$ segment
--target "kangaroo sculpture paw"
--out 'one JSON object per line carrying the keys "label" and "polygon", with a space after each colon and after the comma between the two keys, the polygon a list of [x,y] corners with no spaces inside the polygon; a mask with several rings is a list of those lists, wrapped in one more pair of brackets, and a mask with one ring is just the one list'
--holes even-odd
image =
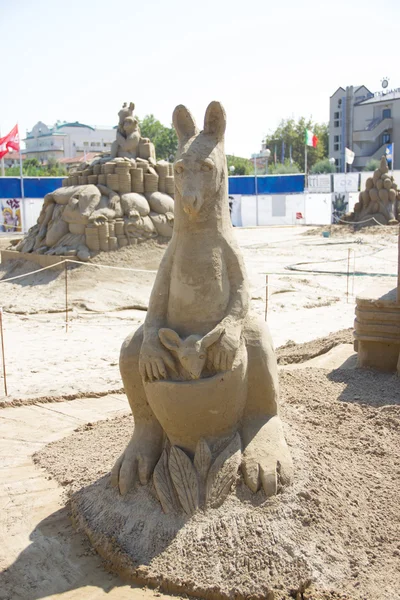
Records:
{"label": "kangaroo sculpture paw", "polygon": [[262,487],[268,497],[277,494],[280,488],[290,484],[293,476],[293,466],[289,450],[284,437],[281,421],[278,416],[268,418],[254,417],[245,421],[242,431],[242,436],[244,448],[242,463],[242,471],[246,485],[255,493]]}
{"label": "kangaroo sculpture paw", "polygon": [[134,485],[138,481],[143,485],[147,484],[153,472],[155,466],[161,454],[163,437],[161,428],[158,424],[154,426],[136,426],[133,435],[125,450],[116,462],[111,472],[111,485],[118,488],[121,495],[125,495]]}

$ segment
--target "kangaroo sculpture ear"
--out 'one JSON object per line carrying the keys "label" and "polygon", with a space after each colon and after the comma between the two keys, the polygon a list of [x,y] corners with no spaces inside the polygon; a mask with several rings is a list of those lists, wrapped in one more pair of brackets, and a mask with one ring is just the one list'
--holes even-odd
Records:
{"label": "kangaroo sculpture ear", "polygon": [[177,351],[181,345],[182,341],[178,334],[174,331],[170,329],[166,328],[161,328],[158,333],[160,340],[167,349]]}
{"label": "kangaroo sculpture ear", "polygon": [[214,136],[219,140],[223,139],[226,128],[226,114],[224,109],[221,103],[217,101],[214,101],[209,104],[205,114],[204,125],[204,133]]}
{"label": "kangaroo sculpture ear", "polygon": [[204,336],[201,341],[201,347],[205,349],[206,349],[217,341],[224,332],[224,328],[222,327],[216,327],[216,328]]}
{"label": "kangaroo sculpture ear", "polygon": [[177,134],[180,144],[184,143],[199,133],[193,117],[190,112],[186,107],[182,105],[178,105],[175,109],[173,115],[173,124]]}

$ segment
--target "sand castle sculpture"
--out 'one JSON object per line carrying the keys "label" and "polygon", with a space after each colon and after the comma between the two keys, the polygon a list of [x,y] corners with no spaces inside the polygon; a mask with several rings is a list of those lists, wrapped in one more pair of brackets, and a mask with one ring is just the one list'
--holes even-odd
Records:
{"label": "sand castle sculpture", "polygon": [[377,224],[390,225],[398,223],[400,203],[400,193],[393,177],[389,175],[389,171],[386,158],[382,156],[379,169],[375,169],[373,177],[366,179],[365,190],[359,193],[359,200],[355,205],[353,213],[346,216],[344,220],[351,222],[367,225],[373,225]]}
{"label": "sand castle sculpture", "polygon": [[240,469],[247,484],[254,492],[262,486],[267,495],[272,495],[291,481],[292,465],[278,413],[278,381],[276,361],[267,326],[249,313],[249,290],[243,262],[233,234],[228,207],[226,158],[224,153],[225,111],[218,102],[212,102],[206,112],[203,132],[199,132],[191,114],[183,105],[175,109],[173,120],[179,139],[179,151],[175,166],[175,225],[173,235],[157,274],[145,323],[123,343],[120,360],[121,375],[134,418],[133,437],[113,468],[112,483],[125,495],[137,481],[146,485],[152,478],[159,499],[166,513],[180,508],[190,515],[200,506],[219,506],[231,490]]}
{"label": "sand castle sculpture", "polygon": [[369,367],[388,372],[396,372],[400,375],[400,232],[398,238],[398,264],[397,287],[389,292],[378,295],[375,288],[372,293],[357,297],[356,304],[354,330],[354,348],[357,352],[357,365],[361,367]]}
{"label": "sand castle sculpture", "polygon": [[174,220],[174,177],[172,164],[165,161],[156,161],[154,146],[149,139],[141,137],[138,123],[133,115],[134,105],[125,103],[119,113],[119,123],[110,155],[96,157],[91,164],[84,164],[63,181],[63,187],[45,196],[43,206],[37,222],[15,248],[19,252],[69,256],[85,261],[100,251],[110,251],[136,243],[141,240],[158,236],[171,238]]}

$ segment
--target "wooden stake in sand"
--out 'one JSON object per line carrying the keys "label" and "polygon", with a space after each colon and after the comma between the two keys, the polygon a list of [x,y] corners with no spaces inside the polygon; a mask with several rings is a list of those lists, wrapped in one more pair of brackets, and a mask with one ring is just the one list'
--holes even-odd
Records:
{"label": "wooden stake in sand", "polygon": [[270,276],[266,275],[266,287],[265,306],[265,321],[267,321],[268,306],[269,298],[269,277]]}
{"label": "wooden stake in sand", "polygon": [[6,371],[5,360],[4,339],[3,336],[3,310],[4,309],[0,308],[0,330],[1,342],[2,356],[3,368],[4,386],[5,396],[8,396],[7,385]]}
{"label": "wooden stake in sand", "polygon": [[68,270],[67,261],[64,262],[65,270],[65,311],[66,315],[65,319],[66,333],[68,333]]}
{"label": "wooden stake in sand", "polygon": [[347,293],[346,291],[347,299],[347,304],[349,301],[349,284],[350,266],[350,258],[351,250],[352,249],[348,248],[348,252],[347,269]]}

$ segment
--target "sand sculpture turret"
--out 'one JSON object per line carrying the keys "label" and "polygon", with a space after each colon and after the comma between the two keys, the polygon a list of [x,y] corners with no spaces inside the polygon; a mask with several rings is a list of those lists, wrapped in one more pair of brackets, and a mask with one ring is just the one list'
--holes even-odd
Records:
{"label": "sand sculpture turret", "polygon": [[[173,235],[157,274],[144,324],[126,339],[121,349],[120,370],[133,417],[132,438],[112,469],[111,476],[79,492],[72,502],[74,518],[89,534],[96,547],[118,570],[122,568],[125,575],[147,581],[145,574],[150,556],[161,552],[187,521],[203,513],[205,526],[213,521],[213,511],[235,496],[239,484],[249,496],[273,497],[292,481],[293,467],[278,411],[278,378],[276,358],[267,324],[251,314],[248,282],[241,254],[236,242],[229,215],[227,167],[224,146],[226,115],[220,103],[212,102],[206,110],[203,130],[199,131],[191,114],[183,105],[175,108],[173,120],[180,144],[175,165],[175,223]],[[202,544],[197,532],[193,537],[193,544]]]}
{"label": "sand sculpture turret", "polygon": [[381,371],[400,373],[400,232],[398,238],[398,265],[397,288],[390,290],[383,286],[380,294],[375,285],[371,295],[366,294],[356,298],[356,316],[354,326],[354,348],[358,352],[357,361],[358,366],[375,368]]}
{"label": "sand sculpture turret", "polygon": [[37,223],[15,248],[21,252],[69,256],[85,261],[99,251],[110,251],[134,244],[141,240],[159,236],[169,239],[172,235],[174,216],[174,177],[172,164],[165,161],[157,161],[154,146],[150,140],[141,136],[137,120],[133,115],[134,105],[125,103],[119,113],[119,122],[110,156],[98,156],[89,164],[83,164],[65,179],[62,187],[46,195]]}
{"label": "sand sculpture turret", "polygon": [[385,157],[383,156],[380,163],[380,167],[374,171],[373,177],[367,178],[364,190],[359,193],[359,200],[356,204],[353,212],[345,217],[345,221],[359,223],[363,225],[373,225],[377,224],[388,225],[397,224],[398,220],[400,203],[400,193],[393,177],[389,173],[388,165]]}

